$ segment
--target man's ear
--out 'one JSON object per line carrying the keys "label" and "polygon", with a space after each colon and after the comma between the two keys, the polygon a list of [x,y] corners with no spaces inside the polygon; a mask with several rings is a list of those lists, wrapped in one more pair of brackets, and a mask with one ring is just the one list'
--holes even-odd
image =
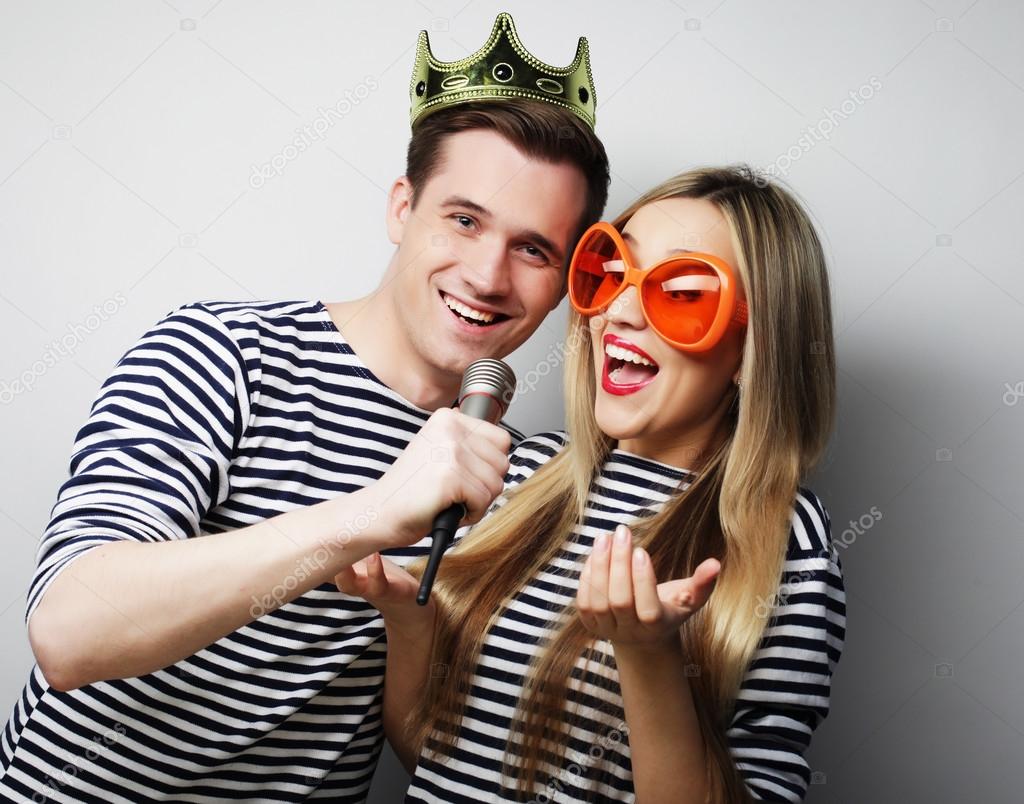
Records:
{"label": "man's ear", "polygon": [[386,212],[386,227],[389,240],[396,245],[400,244],[402,239],[406,222],[412,211],[412,186],[407,177],[403,176],[395,180],[389,193]]}

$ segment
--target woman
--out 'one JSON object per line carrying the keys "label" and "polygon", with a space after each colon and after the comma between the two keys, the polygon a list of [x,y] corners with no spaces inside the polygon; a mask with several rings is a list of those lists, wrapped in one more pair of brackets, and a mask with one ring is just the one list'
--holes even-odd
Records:
{"label": "woman", "polygon": [[830,680],[845,637],[845,599],[841,568],[821,501],[799,483],[825,450],[834,417],[835,385],[829,285],[821,246],[807,215],[787,192],[739,167],[685,172],[646,193],[613,222],[588,229],[572,257],[566,392],[567,431],[528,438],[512,453],[505,491],[492,510],[447,556],[434,587],[437,611],[414,606],[416,578],[374,557],[337,577],[341,590],[368,598],[384,615],[389,645],[384,721],[390,740],[414,774],[407,801],[802,801],[810,778],[803,753],[828,708]]}

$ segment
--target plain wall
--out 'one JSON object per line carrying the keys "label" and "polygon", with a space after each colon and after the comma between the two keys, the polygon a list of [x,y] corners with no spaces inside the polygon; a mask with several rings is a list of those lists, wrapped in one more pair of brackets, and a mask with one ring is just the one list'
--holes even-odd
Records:
{"label": "plain wall", "polygon": [[[1018,681],[1024,650],[1024,494],[1024,352],[1022,248],[1024,61],[1019,41],[1024,5],[1007,1],[795,2],[450,2],[75,2],[53,1],[0,5],[0,375],[2,562],[0,569],[0,704],[5,718],[33,664],[22,617],[36,546],[68,466],[73,438],[112,365],[152,323],[178,304],[201,299],[344,299],[373,289],[393,251],[382,226],[386,188],[402,172],[408,133],[408,86],[417,31],[428,28],[437,57],[457,59],[481,46],[499,10],[511,10],[527,47],[549,63],[568,64],[580,34],[589,37],[597,92],[597,129],[610,153],[614,173],[608,217],[650,185],[691,166],[743,161],[780,172],[810,208],[826,244],[832,272],[840,398],[838,426],[826,460],[807,483],[825,502],[841,545],[848,600],[848,638],[834,682],[831,714],[813,739],[811,802],[1017,802],[1024,747],[1024,699]],[[559,370],[540,376],[565,327],[564,304],[511,360],[522,378],[534,371],[537,387],[518,401],[510,420],[528,433],[560,426]],[[252,169],[283,155],[299,129],[331,107],[344,110],[324,136],[256,187]],[[394,801],[401,772],[389,756],[373,800]],[[71,348],[51,366],[39,360],[78,324]],[[32,391],[10,393],[8,384],[27,373]],[[117,310],[100,323],[89,316],[106,302]]]}

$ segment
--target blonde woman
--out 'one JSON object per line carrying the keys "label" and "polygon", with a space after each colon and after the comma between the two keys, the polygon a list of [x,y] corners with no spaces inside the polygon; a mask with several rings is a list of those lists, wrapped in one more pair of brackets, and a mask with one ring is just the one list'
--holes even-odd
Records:
{"label": "blonde woman", "polygon": [[825,507],[801,481],[823,453],[834,421],[835,375],[828,276],[820,242],[805,212],[788,192],[741,167],[697,169],[672,178],[641,197],[613,222],[595,225],[580,239],[569,270],[570,317],[565,385],[567,432],[536,435],[515,448],[504,491],[489,516],[459,541],[441,567],[431,607],[415,606],[416,577],[374,556],[336,578],[343,591],[365,597],[383,612],[389,642],[383,718],[390,741],[414,776],[407,801],[666,802],[803,801],[811,773],[802,755],[829,708],[830,680],[845,638],[845,586]]}

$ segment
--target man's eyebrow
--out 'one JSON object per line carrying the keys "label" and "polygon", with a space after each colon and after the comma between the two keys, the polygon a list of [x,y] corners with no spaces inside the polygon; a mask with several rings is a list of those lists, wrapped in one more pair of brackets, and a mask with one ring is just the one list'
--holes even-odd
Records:
{"label": "man's eyebrow", "polygon": [[[534,242],[538,246],[551,254],[554,261],[561,262],[564,256],[562,250],[555,246],[549,238],[534,230],[527,230],[519,233],[520,238]],[[484,218],[492,217],[490,210],[467,198],[460,196],[450,196],[441,203],[442,208],[458,207],[475,213]]]}
{"label": "man's eyebrow", "polygon": [[523,238],[532,241],[551,254],[554,262],[560,263],[563,259],[563,252],[553,244],[548,238],[536,231],[527,231],[522,233]]}
{"label": "man's eyebrow", "polygon": [[483,217],[490,217],[491,213],[488,209],[477,203],[467,198],[459,196],[450,196],[442,202],[441,206],[446,208],[451,207],[459,207],[467,209]]}
{"label": "man's eyebrow", "polygon": [[[694,250],[682,248],[674,248],[666,251],[666,254],[695,253]],[[638,244],[636,240],[629,232],[622,232],[622,238],[626,241],[634,245]]]}

